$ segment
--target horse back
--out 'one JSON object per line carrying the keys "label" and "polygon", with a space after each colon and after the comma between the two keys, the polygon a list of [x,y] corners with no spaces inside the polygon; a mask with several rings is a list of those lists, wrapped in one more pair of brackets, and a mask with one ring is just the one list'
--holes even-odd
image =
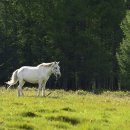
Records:
{"label": "horse back", "polygon": [[36,67],[26,66],[21,67],[18,71],[17,76],[18,74],[19,79],[22,79],[28,82],[34,82],[38,81],[40,74],[40,72],[38,68]]}

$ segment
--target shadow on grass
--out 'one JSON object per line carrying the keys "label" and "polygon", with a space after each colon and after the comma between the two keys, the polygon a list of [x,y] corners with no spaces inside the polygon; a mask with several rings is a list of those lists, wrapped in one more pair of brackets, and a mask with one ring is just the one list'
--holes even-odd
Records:
{"label": "shadow on grass", "polygon": [[61,110],[70,112],[74,112],[76,111],[68,107],[64,107],[66,108],[62,108]]}
{"label": "shadow on grass", "polygon": [[38,110],[38,112],[45,113],[55,113],[60,111],[54,109],[54,110],[43,109],[39,109],[41,110]]}
{"label": "shadow on grass", "polygon": [[23,103],[16,103],[18,102],[12,104],[16,105],[20,106],[18,105],[23,105]]}
{"label": "shadow on grass", "polygon": [[117,111],[117,109],[115,108],[107,108],[104,110],[109,111]]}
{"label": "shadow on grass", "polygon": [[39,116],[32,112],[25,112],[21,114],[23,117],[30,117],[32,118],[35,117]]}
{"label": "shadow on grass", "polygon": [[22,124],[24,125],[20,125],[19,128],[25,130],[34,130],[34,128],[33,127],[28,125],[29,124]]}
{"label": "shadow on grass", "polygon": [[48,120],[53,121],[60,121],[68,123],[72,125],[78,125],[80,123],[79,119],[75,118],[73,118],[65,116],[56,116],[58,117],[50,116],[52,117],[47,117]]}
{"label": "shadow on grass", "polygon": [[57,129],[68,129],[68,126],[60,124],[58,124],[53,126]]}
{"label": "shadow on grass", "polygon": [[2,121],[0,121],[0,125],[4,124],[4,122]]}

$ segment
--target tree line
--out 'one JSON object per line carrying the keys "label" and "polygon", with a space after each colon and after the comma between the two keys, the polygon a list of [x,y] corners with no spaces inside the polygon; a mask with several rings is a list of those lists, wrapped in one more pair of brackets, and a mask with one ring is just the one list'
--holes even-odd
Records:
{"label": "tree line", "polygon": [[[45,62],[60,61],[62,76],[55,87],[54,82],[53,76],[50,80],[47,85],[50,88],[61,88],[67,90],[71,89],[75,90],[79,89],[88,90],[108,90],[129,89],[128,84],[126,86],[125,83],[126,77],[128,77],[125,72],[129,73],[129,69],[121,69],[127,65],[123,61],[127,62],[128,57],[126,53],[123,53],[125,49],[121,46],[126,46],[126,41],[128,44],[128,40],[125,26],[130,26],[130,23],[126,22],[126,16],[130,16],[127,12],[129,11],[129,1],[123,0],[111,0],[107,1],[101,0],[36,0],[38,1],[30,0],[1,0],[0,3],[0,83],[2,84],[8,80],[14,70],[24,65],[33,66],[40,64],[41,62]],[[127,58],[123,58],[125,54]],[[129,49],[127,53],[130,53]]]}

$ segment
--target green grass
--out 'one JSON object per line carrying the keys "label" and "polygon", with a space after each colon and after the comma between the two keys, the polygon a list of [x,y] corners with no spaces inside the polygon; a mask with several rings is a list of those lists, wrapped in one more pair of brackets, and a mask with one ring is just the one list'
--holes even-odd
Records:
{"label": "green grass", "polygon": [[46,90],[46,94],[53,92],[46,97],[39,97],[35,96],[37,90],[33,89],[24,90],[25,96],[21,97],[16,97],[16,89],[11,89],[8,91],[2,87],[0,90],[0,130],[129,130],[130,128],[130,92],[105,92],[100,95],[97,95],[83,91],[75,91],[77,92],[72,91],[66,92],[62,90]]}

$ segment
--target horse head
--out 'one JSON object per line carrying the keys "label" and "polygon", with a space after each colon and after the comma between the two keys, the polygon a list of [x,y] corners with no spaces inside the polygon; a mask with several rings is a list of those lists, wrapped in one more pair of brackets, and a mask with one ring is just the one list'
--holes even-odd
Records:
{"label": "horse head", "polygon": [[56,76],[56,80],[58,80],[61,76],[60,68],[59,63],[60,62],[55,62],[57,61],[53,62],[52,67],[52,73]]}

